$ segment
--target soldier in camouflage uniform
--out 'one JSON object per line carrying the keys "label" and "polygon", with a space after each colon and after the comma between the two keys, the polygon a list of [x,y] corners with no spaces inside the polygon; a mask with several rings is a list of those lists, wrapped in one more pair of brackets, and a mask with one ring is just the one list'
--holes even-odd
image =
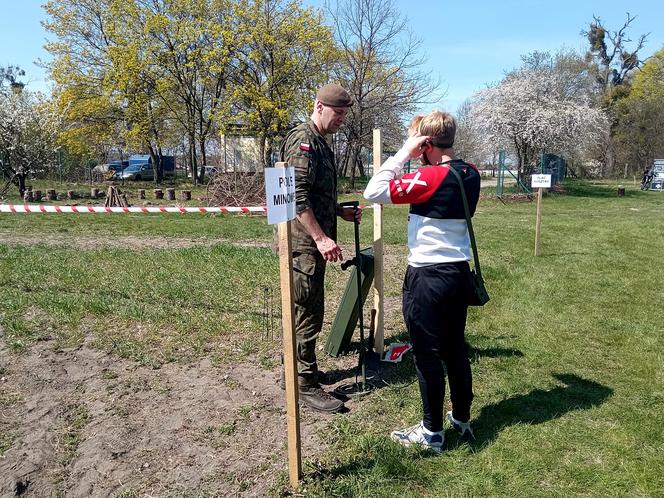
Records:
{"label": "soldier in camouflage uniform", "polygon": [[327,412],[336,412],[344,407],[343,402],[331,396],[322,389],[319,383],[315,350],[316,340],[322,328],[324,312],[324,275],[327,261],[335,262],[343,259],[341,248],[336,243],[337,231],[336,216],[350,222],[361,218],[361,212],[352,208],[341,208],[337,202],[337,170],[333,152],[325,137],[336,132],[343,123],[352,101],[348,93],[340,85],[330,84],[321,88],[317,93],[314,109],[310,119],[291,130],[283,140],[279,160],[288,162],[295,170],[296,217],[292,229],[293,277],[295,300],[295,320],[297,343],[298,378],[301,402],[312,408]]}

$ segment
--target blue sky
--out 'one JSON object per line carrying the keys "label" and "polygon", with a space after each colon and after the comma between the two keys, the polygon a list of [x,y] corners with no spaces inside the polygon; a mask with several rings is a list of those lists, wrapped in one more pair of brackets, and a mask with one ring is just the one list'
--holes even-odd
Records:
{"label": "blue sky", "polygon": [[[423,52],[430,58],[425,69],[447,89],[447,94],[443,101],[426,106],[454,110],[475,91],[501,79],[504,73],[520,64],[520,56],[535,50],[554,51],[563,46],[578,50],[585,48],[584,39],[579,33],[595,15],[599,16],[610,29],[618,29],[624,22],[627,10],[637,17],[628,33],[635,39],[642,33],[651,33],[642,54],[648,56],[664,46],[664,2],[660,0],[634,0],[630,2],[610,0],[487,1],[395,0],[398,7],[421,39]],[[43,47],[47,35],[39,23],[45,17],[41,8],[42,0],[0,0],[0,65],[17,64],[26,70],[26,80],[32,89],[48,92],[50,88],[43,70],[34,65],[34,61],[50,57]],[[322,5],[322,0],[304,0],[304,5]]]}

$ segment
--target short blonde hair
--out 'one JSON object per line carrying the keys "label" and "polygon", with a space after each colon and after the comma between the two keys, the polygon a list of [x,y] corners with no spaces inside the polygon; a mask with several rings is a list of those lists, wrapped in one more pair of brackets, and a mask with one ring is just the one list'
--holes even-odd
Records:
{"label": "short blonde hair", "polygon": [[425,116],[423,115],[416,115],[411,121],[411,122],[408,128],[408,134],[409,136],[413,136],[419,133],[419,129],[420,123]]}
{"label": "short blonde hair", "polygon": [[432,137],[432,145],[439,147],[452,147],[455,138],[456,128],[456,123],[454,118],[451,114],[441,111],[434,111],[424,116],[419,116],[414,119],[411,126],[415,123],[415,119],[420,118],[418,121],[418,130],[419,134]]}

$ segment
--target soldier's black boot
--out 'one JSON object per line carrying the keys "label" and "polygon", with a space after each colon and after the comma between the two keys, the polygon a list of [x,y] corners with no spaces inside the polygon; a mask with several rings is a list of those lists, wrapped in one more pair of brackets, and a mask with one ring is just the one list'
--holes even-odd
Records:
{"label": "soldier's black boot", "polygon": [[[318,384],[328,385],[333,383],[333,378],[324,371],[318,370],[317,374]],[[279,376],[277,382],[279,386],[282,390],[286,390],[285,377],[285,372],[283,366],[279,373]]]}
{"label": "soldier's black boot", "polygon": [[299,398],[302,403],[314,410],[331,413],[341,411],[344,407],[344,403],[340,400],[332,396],[321,388],[319,384],[313,385],[300,385],[299,390]]}

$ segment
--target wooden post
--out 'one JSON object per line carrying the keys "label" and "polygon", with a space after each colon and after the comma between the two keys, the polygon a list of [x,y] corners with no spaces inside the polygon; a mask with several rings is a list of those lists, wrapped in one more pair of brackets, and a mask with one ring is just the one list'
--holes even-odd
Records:
{"label": "wooden post", "polygon": [[[381,360],[384,353],[384,304],[383,265],[382,212],[383,206],[380,204],[373,204],[373,217],[374,225],[373,229],[374,271],[373,293],[374,295],[374,308],[376,311],[374,341],[374,351],[379,354]],[[373,129],[373,174],[376,174],[380,167],[382,162],[382,138],[380,129]]]}
{"label": "wooden post", "polygon": [[99,189],[97,188],[91,188],[90,195],[91,198],[93,199],[97,199],[99,195]]}
{"label": "wooden post", "polygon": [[284,360],[287,418],[289,482],[292,488],[297,489],[302,475],[298,385],[296,358],[296,344],[294,320],[295,316],[293,298],[293,292],[291,240],[291,221],[278,224],[278,233],[281,289]]}
{"label": "wooden post", "polygon": [[191,191],[189,190],[185,190],[181,191],[181,200],[184,201],[190,201],[191,199]]}
{"label": "wooden post", "polygon": [[175,200],[175,189],[173,188],[168,188],[167,190],[166,188],[167,198],[169,200]]}
{"label": "wooden post", "polygon": [[153,190],[155,199],[163,199],[164,196],[163,191],[162,189],[155,189]]}
{"label": "wooden post", "polygon": [[540,239],[541,231],[541,209],[543,194],[543,187],[538,187],[537,208],[536,221],[535,244],[535,251],[534,255],[539,256],[541,252],[541,243]]}

